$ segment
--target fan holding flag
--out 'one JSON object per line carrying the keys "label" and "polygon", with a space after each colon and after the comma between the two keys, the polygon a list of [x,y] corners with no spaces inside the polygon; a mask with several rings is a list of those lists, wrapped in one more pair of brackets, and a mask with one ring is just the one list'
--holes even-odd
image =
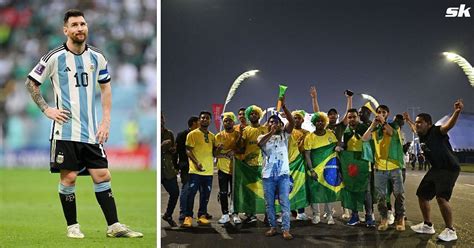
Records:
{"label": "fan holding flag", "polygon": [[375,164],[374,182],[376,194],[376,200],[381,218],[381,222],[378,227],[378,231],[384,231],[388,229],[388,209],[386,203],[387,184],[391,184],[395,198],[396,229],[399,231],[405,231],[405,202],[404,188],[401,168],[403,164],[403,154],[401,146],[401,142],[397,130],[399,126],[394,123],[387,124],[389,112],[388,106],[384,105],[379,105],[376,109],[377,114],[367,131],[363,135],[362,140],[367,141],[372,140],[374,145],[375,150],[374,154]]}
{"label": "fan holding flag", "polygon": [[345,186],[342,182],[342,178],[339,167],[340,163],[337,157],[336,149],[339,150],[337,145],[338,141],[333,131],[326,128],[329,122],[327,115],[323,112],[318,112],[313,115],[311,121],[317,130],[305,136],[304,145],[305,155],[307,170],[313,180],[305,180],[310,191],[310,195],[309,199],[313,212],[312,224],[316,224],[320,222],[319,210],[318,203],[327,203],[326,212],[328,220],[328,224],[335,224],[332,215],[332,208],[330,203],[340,200],[341,189]]}

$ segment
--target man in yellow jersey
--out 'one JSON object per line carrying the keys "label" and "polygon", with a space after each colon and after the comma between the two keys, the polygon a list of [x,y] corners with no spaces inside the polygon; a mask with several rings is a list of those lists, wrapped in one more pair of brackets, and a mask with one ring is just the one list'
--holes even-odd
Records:
{"label": "man in yellow jersey", "polygon": [[205,215],[207,212],[207,206],[212,188],[213,168],[213,152],[220,152],[222,147],[216,147],[214,134],[207,130],[211,119],[211,113],[207,111],[202,111],[199,116],[200,127],[192,131],[187,135],[186,144],[187,153],[189,160],[189,189],[186,206],[187,210],[185,219],[182,226],[185,227],[192,227],[192,220],[195,195],[201,186],[201,193],[204,194],[200,203],[198,214],[198,224],[206,225],[210,223]]}
{"label": "man in yellow jersey", "polygon": [[238,119],[240,123],[239,124],[235,124],[234,127],[236,130],[240,128],[243,130],[247,125],[247,120],[245,114],[245,112],[246,108],[240,108],[238,112],[238,114],[237,119]]}
{"label": "man in yellow jersey", "polygon": [[[311,176],[314,180],[318,180],[318,177],[316,173],[313,169],[311,158],[311,150],[328,145],[332,143],[338,143],[337,139],[333,131],[326,128],[329,122],[327,115],[323,112],[317,112],[312,116],[311,121],[316,128],[314,132],[307,134],[304,140],[304,145],[306,165],[306,170],[311,171]],[[317,225],[320,221],[320,215],[319,204],[315,203],[312,203],[311,206],[313,213],[312,223]],[[332,208],[331,203],[326,203],[324,207],[326,212],[329,226],[335,224],[332,214]],[[317,192],[311,192],[311,194],[317,194]]]}
{"label": "man in yellow jersey", "polygon": [[[346,150],[354,152],[363,152],[363,147],[361,138],[368,128],[368,126],[364,124],[359,121],[358,111],[354,108],[348,110],[347,117],[349,125],[344,133],[343,138]],[[365,216],[366,226],[370,228],[375,227],[375,222],[372,216],[373,208],[372,201],[372,197],[370,189],[370,173],[367,179],[369,181],[367,185],[367,189],[365,193],[365,200],[364,204],[365,208]],[[351,217],[347,224],[353,226],[360,222],[358,213],[357,209],[351,209],[352,213]],[[369,171],[371,170],[369,164]]]}
{"label": "man in yellow jersey", "polygon": [[[248,124],[247,125],[247,120],[245,114],[245,112],[246,108],[240,108],[238,112],[238,114],[237,119],[238,119],[240,123],[234,125],[234,129],[241,134],[243,133],[243,131]],[[239,150],[236,150],[235,158],[239,160],[244,160],[244,151],[237,149]],[[236,220],[234,215],[234,221]],[[237,217],[238,219],[238,215],[236,215]],[[240,221],[240,218],[239,220],[236,221]]]}
{"label": "man in yellow jersey", "polygon": [[[238,146],[243,152],[243,161],[251,166],[262,166],[262,156],[260,147],[257,144],[257,140],[258,136],[265,134],[269,131],[267,128],[259,124],[259,120],[263,113],[262,109],[255,105],[250,105],[245,111],[245,115],[247,119],[250,123],[242,132],[242,136],[238,142]],[[248,218],[245,221],[249,223],[258,221],[254,213],[247,213]]]}
{"label": "man in yellow jersey", "polygon": [[[291,113],[295,122],[295,126],[291,134],[289,141],[289,163],[291,164],[300,154],[304,154],[304,140],[305,136],[310,132],[302,128],[302,125],[304,121],[305,111],[303,110],[296,110]],[[300,208],[296,215],[296,220],[307,220],[307,217],[304,211],[304,208]]]}
{"label": "man in yellow jersey", "polygon": [[[228,202],[228,198],[232,189],[232,178],[235,150],[237,149],[236,144],[241,135],[238,131],[234,130],[234,124],[236,120],[234,113],[230,112],[226,112],[222,114],[224,131],[219,132],[216,136],[216,146],[222,146],[220,153],[216,154],[217,162],[218,174],[219,190],[218,199],[221,205],[222,216],[217,223],[224,224],[230,222]],[[240,222],[238,215],[234,215],[234,224],[239,224]]]}
{"label": "man in yellow jersey", "polygon": [[384,231],[388,229],[388,211],[386,203],[387,184],[391,184],[395,198],[395,211],[396,229],[399,231],[405,231],[405,203],[404,188],[402,176],[401,165],[399,161],[392,157],[390,157],[390,149],[394,149],[393,145],[391,141],[396,138],[394,135],[398,135],[396,126],[393,127],[386,122],[389,114],[389,108],[385,105],[379,105],[376,110],[377,114],[367,131],[364,134],[362,138],[363,141],[373,140],[375,149],[375,165],[374,182],[376,194],[376,200],[381,218],[381,222],[378,227],[378,231]]}

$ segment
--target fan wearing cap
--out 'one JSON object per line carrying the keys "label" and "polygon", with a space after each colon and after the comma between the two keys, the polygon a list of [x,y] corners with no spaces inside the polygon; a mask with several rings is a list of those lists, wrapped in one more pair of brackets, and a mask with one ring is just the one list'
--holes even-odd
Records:
{"label": "fan wearing cap", "polygon": [[[222,150],[216,154],[217,161],[219,189],[218,200],[221,204],[222,216],[218,222],[221,224],[229,223],[230,219],[228,205],[228,198],[230,194],[232,185],[232,177],[234,157],[237,147],[236,145],[237,141],[240,137],[240,133],[234,129],[234,124],[236,120],[234,113],[230,112],[226,112],[222,114],[222,118],[224,130],[218,133],[215,137],[217,146],[222,146]],[[234,216],[234,223],[240,223],[238,216]]]}
{"label": "fan wearing cap", "polygon": [[[264,192],[264,196],[266,204],[266,211],[271,228],[264,234],[267,236],[274,236],[276,232],[275,200],[278,198],[282,210],[282,224],[283,238],[288,240],[293,238],[289,231],[290,227],[290,203],[289,199],[290,187],[290,176],[288,150],[288,141],[295,125],[294,119],[285,104],[285,96],[280,98],[284,112],[287,117],[288,123],[284,126],[282,121],[278,115],[273,115],[269,117],[267,124],[268,132],[258,137],[258,145],[261,149],[264,157],[262,172],[262,177]],[[278,197],[274,195],[278,193]]]}

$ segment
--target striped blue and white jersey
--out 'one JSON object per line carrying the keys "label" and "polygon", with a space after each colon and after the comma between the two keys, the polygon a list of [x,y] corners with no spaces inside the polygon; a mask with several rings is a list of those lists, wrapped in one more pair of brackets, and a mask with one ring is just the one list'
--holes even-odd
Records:
{"label": "striped blue and white jersey", "polygon": [[98,122],[96,114],[96,103],[97,105],[95,95],[101,90],[97,87],[97,83],[102,84],[109,83],[111,79],[107,69],[107,61],[102,53],[97,48],[87,45],[82,54],[75,54],[69,50],[65,44],[52,50],[41,58],[39,62],[33,70],[29,73],[28,78],[40,85],[50,78],[54,93],[55,103],[57,108],[66,110],[71,113],[70,119],[65,123],[52,122],[51,134],[50,139],[59,140],[73,141],[94,144],[98,143],[95,135],[98,128]]}

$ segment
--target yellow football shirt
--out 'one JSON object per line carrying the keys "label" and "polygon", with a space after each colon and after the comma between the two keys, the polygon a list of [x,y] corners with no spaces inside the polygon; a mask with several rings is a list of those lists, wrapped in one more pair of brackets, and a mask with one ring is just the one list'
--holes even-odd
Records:
{"label": "yellow football shirt", "polygon": [[204,171],[198,171],[193,161],[189,159],[189,174],[195,174],[207,176],[213,176],[213,150],[215,142],[215,138],[213,133],[209,132],[208,131],[207,135],[198,128],[192,131],[187,135],[186,142],[186,147],[193,147],[193,153],[197,160],[202,164]]}
{"label": "yellow football shirt", "polygon": [[377,137],[377,132],[375,131],[373,132],[372,133],[372,139],[374,143],[375,149],[375,168],[379,170],[390,170],[399,169],[400,167],[395,160],[389,159],[388,158],[389,151],[391,140],[392,137],[388,135],[384,134],[382,139],[380,141]]}
{"label": "yellow football shirt", "polygon": [[[230,133],[229,133],[224,130],[220,132],[215,136],[216,147],[222,144],[223,145],[223,149],[221,150],[220,154],[224,154],[228,153],[228,152],[236,149],[236,143],[240,134],[238,132],[234,130]],[[221,171],[227,174],[231,174],[232,172],[233,161],[233,157],[231,158],[218,158],[217,161],[217,168]]]}
{"label": "yellow football shirt", "polygon": [[257,140],[258,136],[268,133],[268,128],[263,126],[256,127],[248,126],[244,130],[242,136],[244,143],[245,147],[244,158],[244,162],[251,166],[262,166],[263,159],[262,157],[261,150],[257,144]]}
{"label": "yellow football shirt", "polygon": [[306,136],[304,140],[304,150],[308,150],[317,149],[317,148],[326,146],[333,143],[337,143],[337,139],[334,133],[330,130],[326,130],[325,134],[321,136],[316,135],[313,131],[307,135]]}
{"label": "yellow football shirt", "polygon": [[290,163],[294,161],[300,153],[304,151],[304,140],[305,136],[310,132],[304,129],[293,129],[291,136],[289,139],[289,152],[288,154]]}

